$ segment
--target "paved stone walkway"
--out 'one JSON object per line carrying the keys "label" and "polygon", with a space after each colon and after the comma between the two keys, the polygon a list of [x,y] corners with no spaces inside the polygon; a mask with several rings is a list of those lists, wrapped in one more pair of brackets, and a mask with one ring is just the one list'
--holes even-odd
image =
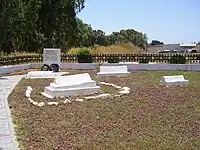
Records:
{"label": "paved stone walkway", "polygon": [[0,150],[19,150],[17,140],[16,142],[15,132],[13,126],[10,110],[8,106],[8,102],[7,99],[9,95],[17,84],[22,78],[23,76],[19,75],[17,76],[9,76],[0,78]]}

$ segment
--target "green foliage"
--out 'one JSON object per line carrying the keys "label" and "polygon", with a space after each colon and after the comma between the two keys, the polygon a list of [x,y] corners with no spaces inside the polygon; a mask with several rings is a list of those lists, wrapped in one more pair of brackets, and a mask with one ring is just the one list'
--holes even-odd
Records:
{"label": "green foliage", "polygon": [[34,51],[40,49],[44,47],[54,47],[69,48],[74,45],[75,41],[72,39],[75,39],[78,31],[77,29],[76,14],[84,8],[84,4],[85,0],[23,0],[2,0],[0,3],[0,46],[2,51],[9,53],[14,52],[15,50],[19,51],[20,49],[24,51]]}
{"label": "green foliage", "polygon": [[152,46],[157,45],[164,45],[164,43],[157,40],[152,40],[151,44]]}
{"label": "green foliage", "polygon": [[110,57],[107,59],[108,63],[119,63],[119,57]]}
{"label": "green foliage", "polygon": [[77,56],[87,56],[91,55],[91,50],[87,49],[81,49],[77,51]]}
{"label": "green foliage", "polygon": [[77,52],[78,62],[81,63],[92,63],[92,60],[91,51],[87,49],[81,49]]}
{"label": "green foliage", "polygon": [[122,30],[118,32],[113,32],[113,33],[109,35],[105,35],[105,32],[101,30],[93,30],[91,26],[91,25],[86,24],[81,20],[78,18],[77,17],[78,30],[77,39],[76,37],[76,42],[75,46],[78,47],[91,47],[96,45],[105,46],[111,45],[114,44],[118,44],[131,43],[143,49],[146,49],[147,47],[147,41],[148,39],[146,34],[143,34],[132,29]]}
{"label": "green foliage", "polygon": [[183,56],[179,54],[177,55],[175,55],[171,56],[170,60],[169,61],[170,64],[185,64],[186,63],[186,59],[185,56]]}
{"label": "green foliage", "polygon": [[105,35],[105,32],[101,30],[93,30],[91,25],[86,24],[80,19],[76,17],[77,13],[78,13],[84,8],[85,0],[0,0],[0,48],[2,52],[10,53],[15,52],[19,52],[22,50],[28,52],[41,52],[42,47],[59,47],[62,49],[68,49],[72,47],[91,47],[97,45],[106,46],[114,44],[123,43],[131,43],[141,48],[146,49],[147,45],[147,35],[136,31],[132,29],[122,30],[118,32],[114,32],[109,35]]}

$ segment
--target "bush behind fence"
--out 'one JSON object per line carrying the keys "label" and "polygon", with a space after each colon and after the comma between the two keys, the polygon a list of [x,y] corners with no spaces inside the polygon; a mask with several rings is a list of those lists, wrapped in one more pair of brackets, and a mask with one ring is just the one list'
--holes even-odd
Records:
{"label": "bush behind fence", "polygon": [[[183,53],[185,54],[97,54],[89,55],[89,57],[92,57],[92,62],[95,63],[100,63],[107,62],[112,58],[118,58],[116,59],[120,62],[135,62],[146,63],[150,62],[165,63],[171,63],[172,58],[178,60],[184,58],[186,63],[199,63],[200,59],[200,53],[196,54],[187,54]],[[7,57],[1,57],[0,60],[0,64],[1,66],[6,65],[14,65],[28,63],[42,63],[43,61],[43,55],[38,55],[17,56]],[[61,57],[61,62],[66,63],[78,63],[78,59],[77,55],[73,54],[67,55],[69,54],[62,54]]]}

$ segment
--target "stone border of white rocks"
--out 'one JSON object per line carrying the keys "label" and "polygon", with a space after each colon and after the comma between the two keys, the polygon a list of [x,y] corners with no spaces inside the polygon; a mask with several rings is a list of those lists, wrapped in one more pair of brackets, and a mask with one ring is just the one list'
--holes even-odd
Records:
{"label": "stone border of white rocks", "polygon": [[[102,94],[95,96],[89,96],[82,98],[78,98],[74,101],[80,102],[83,102],[85,98],[86,100],[97,99],[106,99],[117,97],[121,97],[121,96],[129,94],[131,89],[128,87],[123,87],[113,84],[104,82],[100,82],[99,85],[104,85],[111,86],[117,89],[119,89],[119,94],[112,96],[110,95],[112,94]],[[28,86],[26,91],[25,94],[29,101],[31,103],[36,106],[41,107],[45,106],[45,104],[46,103],[42,102],[39,103],[31,99],[31,93],[33,89],[31,88],[33,87]],[[60,103],[56,102],[48,102],[47,105],[56,105],[56,106]],[[69,103],[73,102],[72,101],[68,99],[67,98],[64,102],[59,102],[61,103],[65,103],[63,104]]]}

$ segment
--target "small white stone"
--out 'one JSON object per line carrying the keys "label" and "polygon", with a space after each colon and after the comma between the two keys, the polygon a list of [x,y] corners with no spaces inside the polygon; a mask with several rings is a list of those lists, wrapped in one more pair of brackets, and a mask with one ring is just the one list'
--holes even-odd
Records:
{"label": "small white stone", "polygon": [[112,86],[118,89],[121,89],[121,87],[111,83],[102,82],[98,83],[101,85],[105,85]]}
{"label": "small white stone", "polygon": [[31,94],[31,90],[26,90],[26,94],[27,93]]}
{"label": "small white stone", "polygon": [[121,89],[128,91],[132,90],[128,87],[124,87]]}
{"label": "small white stone", "polygon": [[105,84],[105,82],[99,82],[99,84]]}
{"label": "small white stone", "polygon": [[40,103],[37,102],[33,102],[32,104],[36,106]]}
{"label": "small white stone", "polygon": [[111,98],[111,95],[109,94],[101,94],[97,96],[97,98],[104,99]]}
{"label": "small white stone", "polygon": [[103,82],[99,82],[100,85],[109,85],[109,83]]}
{"label": "small white stone", "polygon": [[121,89],[121,86],[119,86],[115,85],[114,87],[118,89]]}
{"label": "small white stone", "polygon": [[122,90],[124,91],[119,91],[119,93],[125,95],[130,93],[130,91],[126,90]]}
{"label": "small white stone", "polygon": [[64,104],[69,103],[70,103],[72,102],[68,99],[67,98],[64,102]]}
{"label": "small white stone", "polygon": [[59,102],[48,102],[48,105],[56,105],[57,107],[58,103]]}
{"label": "small white stone", "polygon": [[89,96],[87,97],[84,98],[88,100],[91,99],[96,99],[98,97],[96,96]]}
{"label": "small white stone", "polygon": [[28,85],[27,90],[28,90],[32,91],[33,89],[29,86]]}
{"label": "small white stone", "polygon": [[41,107],[45,105],[45,103],[44,102],[40,102],[37,106]]}
{"label": "small white stone", "polygon": [[26,97],[29,98],[30,98],[30,93],[27,93],[26,91]]}
{"label": "small white stone", "polygon": [[77,98],[76,101],[81,102],[83,102],[84,99],[81,99]]}
{"label": "small white stone", "polygon": [[31,103],[35,102],[30,98],[27,99],[31,102],[29,103]]}
{"label": "small white stone", "polygon": [[116,95],[113,97],[120,97],[122,95]]}

